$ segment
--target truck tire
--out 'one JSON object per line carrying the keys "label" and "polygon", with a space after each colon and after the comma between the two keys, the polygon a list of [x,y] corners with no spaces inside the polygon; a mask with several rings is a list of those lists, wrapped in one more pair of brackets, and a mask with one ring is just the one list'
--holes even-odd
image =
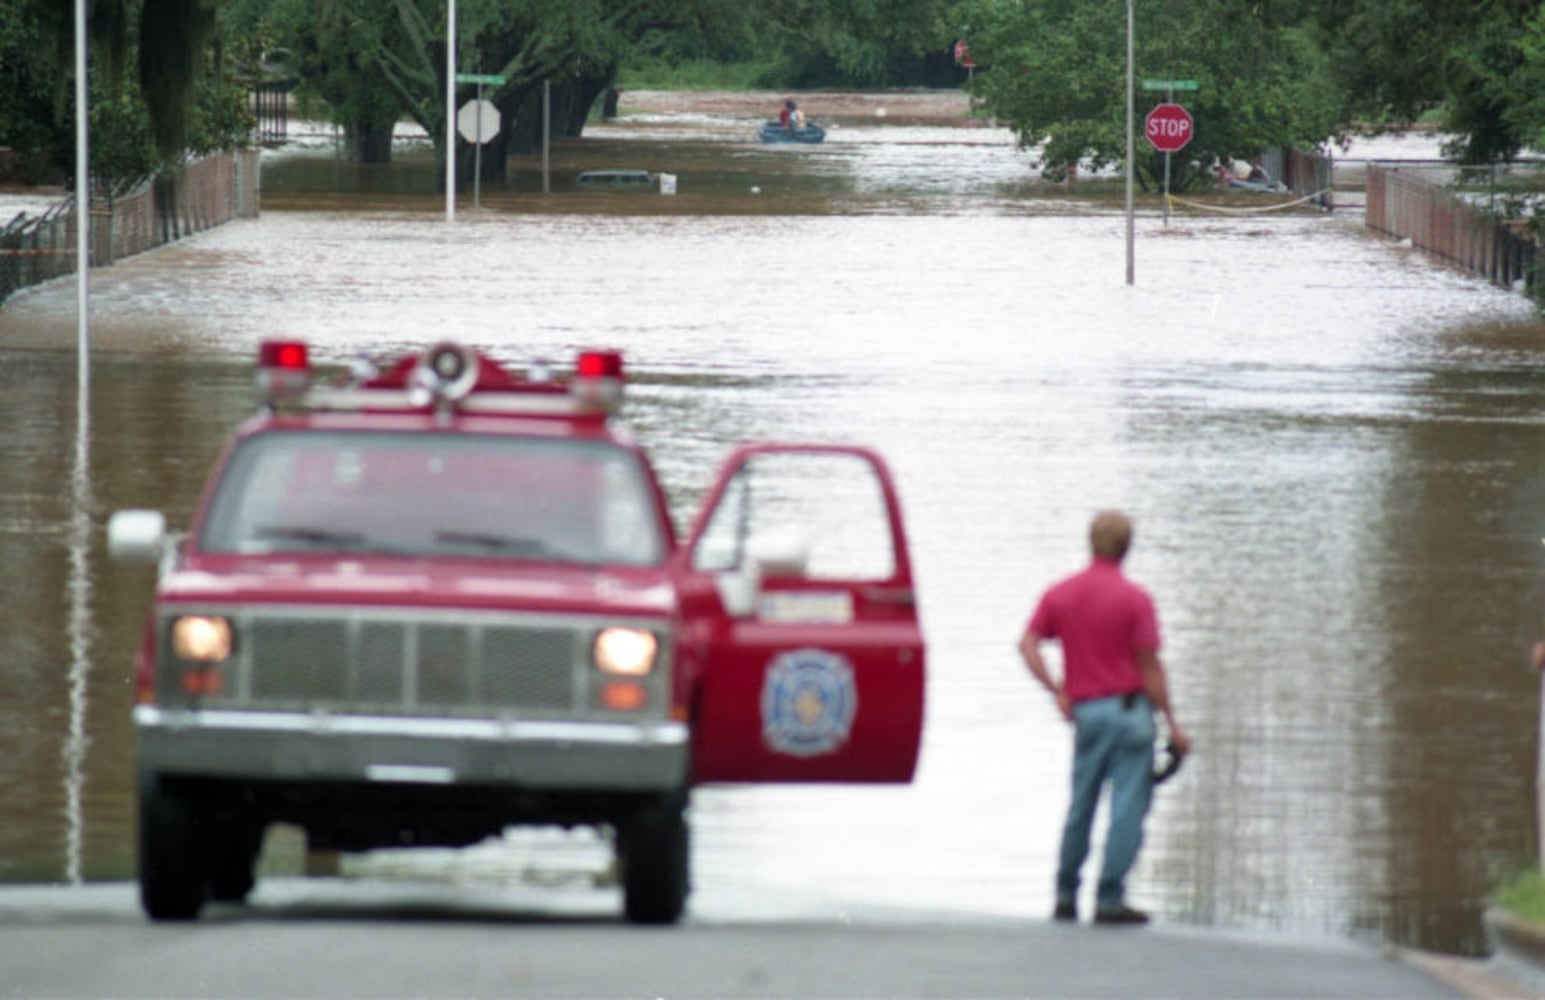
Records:
{"label": "truck tire", "polygon": [[142,907],[152,920],[190,920],[196,918],[206,899],[208,867],[206,849],[201,833],[197,803],[191,792],[154,775],[142,775],[140,785],[138,874]]}
{"label": "truck tire", "polygon": [[244,901],[256,884],[255,868],[262,843],[263,830],[259,824],[243,818],[220,823],[216,828],[214,843],[210,844],[209,861],[209,884],[211,897],[214,901],[237,903]]}
{"label": "truck tire", "polygon": [[666,925],[676,923],[683,914],[689,889],[689,834],[684,799],[674,796],[634,813],[620,832],[623,868],[624,909],[629,921],[640,924]]}

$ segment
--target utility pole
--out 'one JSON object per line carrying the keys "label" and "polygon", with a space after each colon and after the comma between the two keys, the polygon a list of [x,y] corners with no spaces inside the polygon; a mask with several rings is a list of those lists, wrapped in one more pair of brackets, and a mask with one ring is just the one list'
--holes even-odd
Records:
{"label": "utility pole", "polygon": [[1125,199],[1126,221],[1126,285],[1135,285],[1134,181],[1134,110],[1135,106],[1134,85],[1134,0],[1126,0],[1126,20],[1127,64],[1126,83],[1126,156]]}

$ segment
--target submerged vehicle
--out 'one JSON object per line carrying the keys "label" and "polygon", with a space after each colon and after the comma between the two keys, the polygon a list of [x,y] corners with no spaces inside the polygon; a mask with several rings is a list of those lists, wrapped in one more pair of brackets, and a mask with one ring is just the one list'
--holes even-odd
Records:
{"label": "submerged vehicle", "polygon": [[581,172],[577,175],[576,184],[583,188],[600,188],[635,189],[653,187],[658,179],[655,174],[643,169],[595,169]]}
{"label": "submerged vehicle", "polygon": [[446,342],[322,383],[303,341],[266,341],[259,350],[259,412],[231,433],[184,535],[170,534],[160,511],[117,511],[108,524],[113,557],[159,567],[135,672],[139,794],[138,871],[141,905],[153,920],[194,919],[209,901],[242,902],[252,890],[265,829],[280,822],[302,827],[312,850],[471,845],[515,825],[598,826],[614,836],[625,915],[636,923],[674,923],[683,913],[688,893],[690,793],[704,782],[910,782],[923,720],[924,651],[905,529],[891,474],[878,454],[860,446],[784,443],[740,446],[727,458],[688,535],[680,540],[647,454],[615,417],[624,393],[623,357],[616,351],[581,352],[571,374],[557,375],[544,363],[521,373],[462,345]]}

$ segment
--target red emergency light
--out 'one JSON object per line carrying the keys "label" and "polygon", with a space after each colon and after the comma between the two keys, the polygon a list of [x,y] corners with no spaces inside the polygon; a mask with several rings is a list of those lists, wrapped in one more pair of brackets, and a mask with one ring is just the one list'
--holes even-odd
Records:
{"label": "red emergency light", "polygon": [[309,370],[309,350],[306,342],[285,340],[265,340],[260,343],[258,364],[260,368],[274,368],[292,370]]}
{"label": "red emergency light", "polygon": [[255,385],[260,401],[269,406],[301,396],[308,390],[310,378],[309,351],[306,342],[291,340],[265,340],[260,343]]}
{"label": "red emergency light", "polygon": [[620,405],[622,397],[624,372],[621,352],[616,350],[585,350],[578,355],[574,377],[571,388],[575,401],[581,408],[594,412],[610,413],[616,410]]}
{"label": "red emergency light", "polygon": [[621,379],[623,375],[623,361],[621,352],[614,350],[586,350],[579,354],[576,366],[576,375],[581,378],[612,378]]}

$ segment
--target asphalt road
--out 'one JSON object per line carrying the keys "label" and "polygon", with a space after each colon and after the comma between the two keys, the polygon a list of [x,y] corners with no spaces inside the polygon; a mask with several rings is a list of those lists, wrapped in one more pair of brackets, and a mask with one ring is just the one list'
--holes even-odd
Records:
{"label": "asphalt road", "polygon": [[1433,997],[1519,995],[1525,991],[1495,980],[1480,962],[1422,963],[1388,951],[1332,942],[1303,942],[1157,925],[1135,930],[1059,925],[1046,921],[872,911],[801,915],[786,901],[769,901],[768,917],[747,917],[744,906],[695,901],[689,920],[675,928],[638,928],[622,923],[606,893],[502,887],[285,879],[264,882],[246,907],[211,907],[197,924],[151,924],[140,914],[132,885],[0,888],[0,997],[234,998],[301,997],[830,997]]}

